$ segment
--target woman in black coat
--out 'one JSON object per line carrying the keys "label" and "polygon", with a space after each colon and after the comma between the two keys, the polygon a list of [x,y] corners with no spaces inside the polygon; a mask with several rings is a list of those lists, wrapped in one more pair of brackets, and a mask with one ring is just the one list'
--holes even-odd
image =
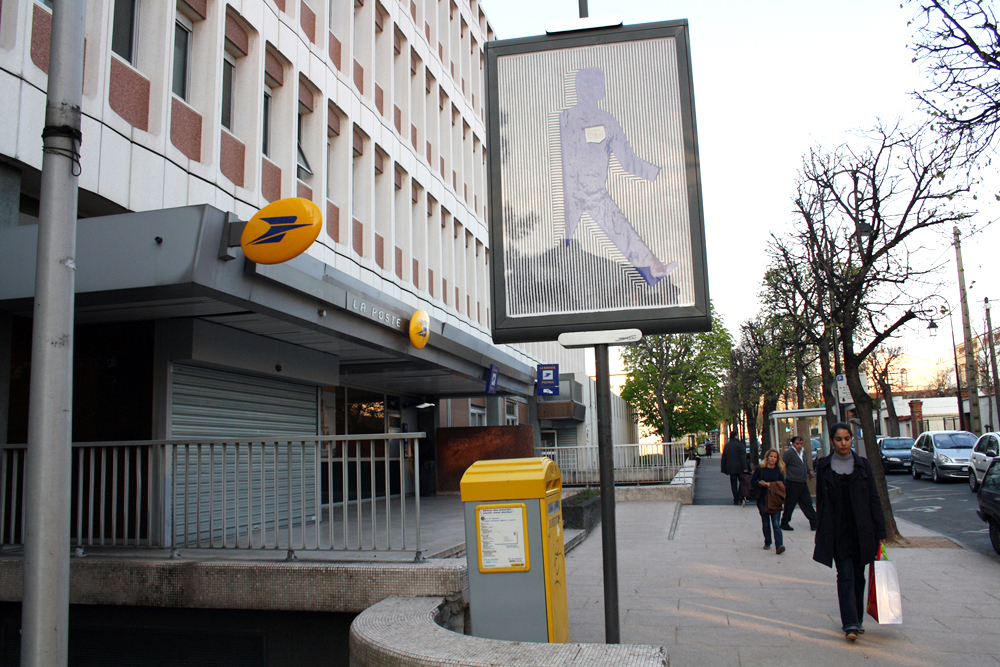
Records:
{"label": "woman in black coat", "polygon": [[838,596],[843,629],[848,641],[856,641],[858,634],[865,633],[862,626],[865,606],[865,567],[876,559],[880,542],[887,537],[883,513],[871,468],[868,462],[851,450],[852,436],[850,428],[845,423],[837,423],[832,427],[833,454],[818,460],[816,464],[817,510],[817,527],[813,559],[827,566],[836,565]]}

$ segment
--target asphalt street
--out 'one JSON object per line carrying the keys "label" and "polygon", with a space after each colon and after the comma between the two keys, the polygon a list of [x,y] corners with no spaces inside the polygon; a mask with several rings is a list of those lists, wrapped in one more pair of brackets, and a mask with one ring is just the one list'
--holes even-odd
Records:
{"label": "asphalt street", "polygon": [[966,481],[952,481],[936,484],[925,477],[915,481],[907,474],[894,473],[887,476],[887,483],[903,489],[903,495],[892,498],[893,513],[897,517],[942,534],[971,549],[981,553],[1000,563],[1000,558],[991,545],[986,524],[976,516],[977,503],[976,494],[972,493]]}

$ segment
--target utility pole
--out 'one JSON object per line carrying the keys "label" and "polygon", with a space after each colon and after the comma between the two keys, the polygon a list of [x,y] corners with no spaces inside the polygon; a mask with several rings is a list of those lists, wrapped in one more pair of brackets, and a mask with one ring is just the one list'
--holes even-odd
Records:
{"label": "utility pole", "polygon": [[960,231],[957,226],[953,229],[960,291],[960,301],[965,347],[965,358],[966,376],[970,407],[970,430],[977,435],[982,435],[982,423],[980,410],[978,386],[978,371],[973,344],[969,311],[961,251]]}
{"label": "utility pole", "polygon": [[[984,297],[987,325],[987,337],[990,363],[993,377],[994,403],[997,407],[998,417],[998,421],[1000,421],[1000,389],[1000,380],[998,380],[997,360],[994,348],[993,331],[991,320],[989,299]],[[997,423],[993,423],[992,426],[995,430],[1000,427]]]}
{"label": "utility pole", "polygon": [[82,87],[86,2],[54,2],[44,128],[30,382],[28,437],[25,474],[25,533],[21,649],[22,667],[65,667],[68,660],[68,643],[72,395],[76,228],[80,160]]}

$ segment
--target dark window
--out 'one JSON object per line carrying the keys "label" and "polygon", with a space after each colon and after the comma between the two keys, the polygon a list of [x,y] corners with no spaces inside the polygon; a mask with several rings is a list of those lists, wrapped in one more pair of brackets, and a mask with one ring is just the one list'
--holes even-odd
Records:
{"label": "dark window", "polygon": [[235,65],[227,59],[224,59],[223,65],[222,88],[222,104],[221,125],[232,132],[233,127],[233,115],[232,111],[233,89],[235,69]]}
{"label": "dark window", "polygon": [[172,88],[172,92],[183,100],[187,100],[188,78],[188,61],[191,33],[179,20],[175,25],[175,31]]}
{"label": "dark window", "polygon": [[304,179],[307,175],[312,176],[313,172],[310,167],[303,149],[303,114],[299,113],[298,118],[297,145],[298,156],[297,173],[298,179]]}
{"label": "dark window", "polygon": [[989,468],[986,473],[982,482],[982,487],[993,491],[1000,492],[1000,464],[994,463]]}
{"label": "dark window", "polygon": [[135,36],[137,0],[114,0],[112,36],[112,51],[134,66],[134,46]]}
{"label": "dark window", "polygon": [[269,149],[270,121],[271,99],[270,93],[266,92],[264,93],[263,112],[263,127],[262,136],[262,152],[265,156],[269,156]]}

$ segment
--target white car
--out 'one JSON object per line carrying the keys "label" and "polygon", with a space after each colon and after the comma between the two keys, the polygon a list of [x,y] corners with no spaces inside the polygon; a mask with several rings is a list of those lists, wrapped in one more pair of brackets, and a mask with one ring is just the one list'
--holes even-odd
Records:
{"label": "white car", "polygon": [[978,490],[986,471],[995,457],[1000,456],[1000,433],[994,432],[989,432],[984,434],[979,438],[970,455],[969,478],[970,489],[974,492]]}

